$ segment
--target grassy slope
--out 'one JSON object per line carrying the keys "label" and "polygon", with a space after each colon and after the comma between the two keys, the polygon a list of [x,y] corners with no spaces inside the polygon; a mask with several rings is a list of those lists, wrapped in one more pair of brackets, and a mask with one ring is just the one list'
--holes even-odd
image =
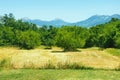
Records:
{"label": "grassy slope", "polygon": [[[109,53],[109,49],[104,50],[102,51],[98,50],[98,48],[81,49],[80,48],[80,52],[62,52],[62,49],[58,48],[54,48],[51,50],[46,50],[42,48],[38,48],[33,50],[20,50],[16,48],[11,48],[7,47],[9,48],[0,48],[0,60],[1,60],[5,59],[10,60],[10,64],[11,64],[13,68],[42,68],[49,65],[50,64],[51,65],[57,68],[59,63],[61,65],[67,64],[65,63],[71,64],[75,63],[79,65],[83,65],[89,67],[98,68],[113,69],[118,67],[119,65],[120,67],[120,57],[113,55],[107,53]],[[110,50],[115,52],[116,50],[114,49],[110,49]],[[117,54],[119,53],[117,50],[117,53]],[[116,53],[113,53],[115,54],[116,54]],[[47,63],[48,65],[46,65]]]}
{"label": "grassy slope", "polygon": [[120,80],[120,71],[113,71],[97,70],[41,70],[37,69],[39,70],[35,69],[33,70],[31,69],[20,69],[16,70],[8,70],[0,71],[0,80]]}

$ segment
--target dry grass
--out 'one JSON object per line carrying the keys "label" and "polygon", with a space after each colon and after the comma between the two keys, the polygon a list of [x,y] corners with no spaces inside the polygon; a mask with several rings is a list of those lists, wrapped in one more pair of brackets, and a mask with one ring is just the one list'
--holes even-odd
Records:
{"label": "dry grass", "polygon": [[114,56],[103,50],[103,51],[98,50],[98,48],[82,49],[80,49],[80,52],[62,52],[62,49],[55,47],[51,50],[47,50],[42,48],[39,48],[31,50],[20,50],[17,48],[13,48],[7,47],[9,48],[0,48],[0,59],[1,61],[8,58],[10,59],[10,65],[14,68],[49,68],[47,67],[55,68],[59,68],[61,66],[76,64],[78,64],[75,66],[79,66],[83,65],[87,67],[99,68],[108,69],[113,69],[117,68],[120,64],[120,58],[116,56]]}

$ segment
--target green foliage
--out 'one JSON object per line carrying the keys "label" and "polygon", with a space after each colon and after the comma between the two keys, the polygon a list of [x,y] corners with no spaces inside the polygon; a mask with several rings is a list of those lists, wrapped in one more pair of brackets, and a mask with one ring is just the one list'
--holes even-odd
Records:
{"label": "green foliage", "polygon": [[14,30],[10,27],[7,27],[3,26],[5,27],[0,27],[0,31],[1,29],[0,34],[0,43],[1,47],[3,45],[12,45],[14,42],[14,32],[11,30]]}
{"label": "green foliage", "polygon": [[9,46],[13,45],[18,46],[22,48],[28,49],[32,49],[39,45],[40,45],[40,34],[38,33],[38,29],[36,25],[34,24],[33,24],[26,22],[22,22],[22,20],[15,20],[13,14],[10,13],[9,15],[5,14],[0,20],[1,24],[0,29],[0,46],[2,46],[11,45]]}
{"label": "green foliage", "polygon": [[59,31],[57,35],[57,45],[63,48],[64,48],[65,51],[72,51],[76,49],[77,47],[77,41],[73,38],[73,34],[69,32],[68,32],[63,29],[65,31],[59,30]]}
{"label": "green foliage", "polygon": [[12,13],[8,14],[9,15],[5,14],[4,17],[3,15],[0,21],[4,26],[15,27],[15,19]]}
{"label": "green foliage", "polygon": [[32,49],[39,45],[40,45],[40,39],[38,38],[40,38],[39,34],[33,31],[24,31],[26,32],[21,32],[19,38],[18,36],[19,40],[18,38],[18,43],[21,48],[30,49]]}
{"label": "green foliage", "polygon": [[90,47],[94,46],[104,48],[116,48],[114,47],[119,48],[119,36],[120,28],[119,30],[120,26],[119,28],[120,20],[118,19],[113,18],[111,21],[105,24],[98,25],[94,27],[91,27],[89,30],[90,35],[86,42],[86,47]]}
{"label": "green foliage", "polygon": [[10,45],[15,46],[19,46],[20,48],[31,49],[35,48],[35,47],[40,45],[40,43],[48,48],[52,48],[52,46],[58,46],[63,48],[65,52],[66,51],[75,51],[78,49],[76,48],[92,47],[109,48],[120,48],[120,20],[115,18],[112,18],[110,22],[103,24],[91,27],[92,28],[85,28],[77,26],[63,26],[59,28],[53,27],[52,25],[48,27],[49,26],[38,27],[34,24],[28,22],[24,22],[21,20],[15,20],[14,15],[10,13],[11,14],[6,14],[0,18],[0,46],[8,46]]}
{"label": "green foliage", "polygon": [[42,44],[43,45],[47,46],[47,48],[53,48],[51,47],[55,45],[55,40],[54,40],[57,33],[57,28],[53,27],[54,26],[49,26],[49,28],[46,27],[48,26],[44,26],[39,29],[39,33],[41,34],[41,38]]}
{"label": "green foliage", "polygon": [[114,40],[115,38],[115,46],[116,48],[120,48],[120,32],[118,32],[115,37]]}
{"label": "green foliage", "polygon": [[85,40],[87,36],[85,37],[84,38],[85,34],[85,31],[84,33],[85,29],[84,28],[71,26],[63,26],[63,27],[59,29],[56,37],[57,43],[56,44],[61,47],[64,48],[64,51],[75,51],[77,48],[84,47],[85,43]]}
{"label": "green foliage", "polygon": [[103,31],[102,29],[105,27],[102,25],[97,25],[99,26],[91,27],[89,30],[89,34],[88,32],[89,37],[87,38],[85,47],[92,47],[100,45],[99,44],[99,38],[102,38],[102,34],[101,37],[99,36],[98,35],[104,32]]}

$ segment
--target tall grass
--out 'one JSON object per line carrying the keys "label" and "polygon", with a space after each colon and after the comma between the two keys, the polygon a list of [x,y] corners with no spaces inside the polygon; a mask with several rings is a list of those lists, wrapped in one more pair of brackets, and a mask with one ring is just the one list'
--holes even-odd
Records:
{"label": "tall grass", "polygon": [[120,63],[119,66],[116,68],[115,69],[116,71],[120,71]]}
{"label": "tall grass", "polygon": [[110,48],[105,50],[107,51],[107,52],[115,56],[116,56],[120,57],[120,49],[116,49]]}
{"label": "tall grass", "polygon": [[[23,68],[40,69],[86,69],[94,69],[98,68],[107,69],[115,69],[115,68],[119,69],[118,67],[120,60],[120,59],[114,56],[106,54],[108,50],[108,49],[103,51],[99,51],[99,50],[95,48],[85,49],[80,49],[81,52],[51,52],[54,51],[61,51],[61,49],[55,48],[51,50],[40,49],[28,50],[23,50],[7,48],[1,48],[0,51],[0,68],[5,68],[3,69],[11,68],[18,69]],[[119,54],[119,50],[117,48],[116,54]],[[111,50],[115,52],[116,48],[115,50]]]}
{"label": "tall grass", "polygon": [[4,58],[6,59],[2,59],[0,62],[0,69],[8,69],[12,68],[12,65],[10,61],[10,58]]}
{"label": "tall grass", "polygon": [[43,67],[40,69],[79,69],[83,70],[90,69],[96,69],[92,67],[88,67],[82,64],[74,63],[65,62],[64,64],[59,62],[59,63],[56,64],[58,65],[51,64],[53,63],[48,63]]}
{"label": "tall grass", "polygon": [[[42,66],[37,67],[33,64],[35,63],[28,63],[29,65],[28,67],[25,63],[23,68],[35,69],[39,68],[37,69],[79,69],[84,70],[91,69],[95,69],[92,67],[88,67],[82,64],[75,63],[65,62],[66,63],[58,62],[56,65],[54,64],[50,61],[47,62],[47,63]],[[15,68],[12,64],[10,60],[10,59],[7,58],[0,61],[0,69],[10,69]]]}

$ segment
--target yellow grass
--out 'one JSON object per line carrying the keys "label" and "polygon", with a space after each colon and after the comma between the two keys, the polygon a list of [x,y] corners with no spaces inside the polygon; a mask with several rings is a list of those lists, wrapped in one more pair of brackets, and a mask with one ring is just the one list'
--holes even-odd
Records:
{"label": "yellow grass", "polygon": [[114,56],[103,50],[104,51],[101,51],[96,48],[84,49],[80,49],[80,52],[62,52],[62,49],[55,47],[51,50],[47,50],[42,48],[39,48],[31,50],[19,50],[18,48],[14,48],[9,47],[5,48],[0,48],[0,60],[2,60],[8,58],[10,59],[10,64],[11,64],[13,68],[43,68],[45,65],[50,63],[51,64],[57,68],[58,66],[58,64],[63,64],[63,65],[67,63],[71,64],[75,63],[78,64],[82,65],[81,64],[86,66],[96,68],[113,69],[118,67],[119,65],[120,67],[120,57]]}

